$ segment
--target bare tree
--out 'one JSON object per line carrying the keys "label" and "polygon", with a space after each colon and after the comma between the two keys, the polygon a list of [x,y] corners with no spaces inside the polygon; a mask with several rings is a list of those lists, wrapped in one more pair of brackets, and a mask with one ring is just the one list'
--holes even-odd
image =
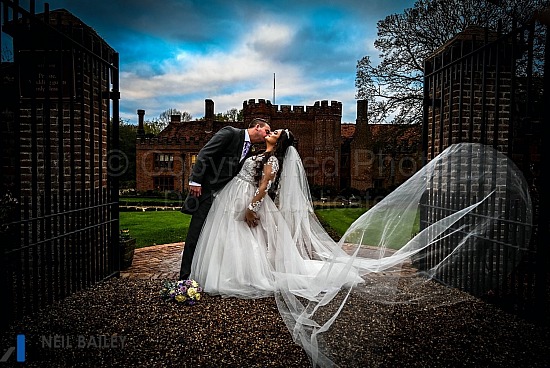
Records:
{"label": "bare tree", "polygon": [[145,121],[144,126],[146,133],[157,135],[165,128],[166,128],[171,121],[173,115],[180,115],[183,122],[190,121],[193,119],[192,115],[186,111],[182,112],[179,110],[171,108],[171,109],[166,110],[159,115],[159,117],[150,121]]}
{"label": "bare tree", "polygon": [[547,0],[418,0],[413,8],[407,9],[401,14],[393,14],[378,22],[378,33],[374,45],[380,52],[378,65],[373,65],[370,55],[358,60],[356,78],[357,99],[365,99],[369,101],[368,120],[375,123],[390,122],[400,124],[421,123],[422,115],[423,61],[458,33],[473,25],[496,30],[500,20],[502,31],[509,30],[514,22],[522,23],[531,19],[537,11],[549,4]]}
{"label": "bare tree", "polygon": [[226,111],[223,115],[224,119],[227,121],[236,122],[241,120],[242,122],[242,110],[238,110],[237,108],[233,108],[231,109]]}
{"label": "bare tree", "polygon": [[[239,110],[236,108],[232,108],[223,113],[220,112],[215,115],[215,121],[231,122],[235,122],[242,121],[244,120],[243,111],[243,109]],[[198,120],[205,120],[205,117],[203,117]]]}
{"label": "bare tree", "polygon": [[181,121],[191,121],[193,117],[190,113],[186,112],[187,111],[182,112],[179,110],[171,108],[171,109],[166,110],[160,114],[157,120],[159,122],[165,124],[165,126],[167,126],[171,120],[172,115],[181,115]]}

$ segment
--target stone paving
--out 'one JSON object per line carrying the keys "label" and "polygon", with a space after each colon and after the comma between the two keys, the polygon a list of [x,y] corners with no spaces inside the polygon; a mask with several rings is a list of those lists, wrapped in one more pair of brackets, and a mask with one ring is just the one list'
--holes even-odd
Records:
{"label": "stone paving", "polygon": [[[136,249],[134,255],[132,266],[125,270],[121,271],[121,277],[126,278],[147,279],[174,280],[178,279],[181,261],[181,254],[183,250],[184,242],[175,243],[151,246]],[[380,251],[375,248],[368,247],[359,252],[360,257],[370,255],[374,248],[375,252]],[[415,269],[410,266],[410,264],[404,264],[402,271],[409,273],[414,272]],[[351,253],[349,246],[344,245],[344,249]]]}
{"label": "stone paving", "polygon": [[134,255],[132,266],[121,272],[121,277],[126,278],[149,279],[171,279],[175,280],[179,275],[181,260],[184,242],[179,243],[165,244],[136,249]]}

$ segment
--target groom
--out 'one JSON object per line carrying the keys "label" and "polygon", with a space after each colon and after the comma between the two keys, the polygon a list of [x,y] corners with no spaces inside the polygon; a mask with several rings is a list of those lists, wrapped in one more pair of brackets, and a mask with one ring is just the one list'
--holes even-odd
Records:
{"label": "groom", "polygon": [[193,213],[185,242],[182,258],[179,279],[183,280],[188,279],[191,269],[192,260],[200,233],[213,201],[213,194],[223,188],[239,171],[242,163],[249,153],[251,144],[264,142],[266,137],[270,134],[270,127],[266,120],[259,118],[254,118],[248,129],[239,129],[227,126],[219,130],[206,144],[199,152],[190,176],[189,189],[190,194],[199,198],[198,209]]}

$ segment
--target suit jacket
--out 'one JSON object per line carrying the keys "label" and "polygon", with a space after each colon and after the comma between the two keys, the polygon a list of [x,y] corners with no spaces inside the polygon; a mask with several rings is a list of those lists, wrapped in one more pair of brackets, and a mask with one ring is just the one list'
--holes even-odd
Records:
{"label": "suit jacket", "polygon": [[200,151],[198,155],[191,174],[189,178],[190,180],[201,184],[203,196],[209,196],[213,192],[221,189],[238,173],[242,165],[241,158],[245,134],[244,129],[238,129],[230,126],[226,126],[218,131],[206,144]]}

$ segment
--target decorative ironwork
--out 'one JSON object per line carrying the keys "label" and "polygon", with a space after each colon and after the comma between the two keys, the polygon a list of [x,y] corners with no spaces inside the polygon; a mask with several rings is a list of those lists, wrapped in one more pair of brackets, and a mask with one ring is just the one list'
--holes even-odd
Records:
{"label": "decorative ironwork", "polygon": [[[520,27],[514,27],[508,35],[477,28],[469,29],[447,44],[445,49],[425,61],[423,147],[425,160],[431,160],[451,144],[461,142],[474,142],[489,145],[510,157],[520,169],[528,182],[533,203],[534,226],[531,238],[526,237],[526,230],[516,224],[526,216],[514,206],[514,201],[505,190],[506,172],[498,172],[499,164],[491,157],[482,157],[479,162],[465,162],[463,166],[448,169],[447,176],[431,184],[431,188],[424,199],[420,226],[425,227],[454,210],[464,197],[474,196],[482,198],[487,182],[471,188],[450,188],[451,175],[474,174],[478,169],[493,170],[493,181],[503,180],[503,190],[488,207],[473,216],[480,216],[485,211],[504,213],[505,217],[488,234],[479,234],[487,244],[484,249],[467,251],[459,256],[463,258],[453,269],[447,268],[435,277],[440,281],[501,305],[525,316],[536,310],[543,319],[548,296],[547,287],[550,262],[542,234],[548,227],[548,216],[541,217],[541,213],[549,208],[547,201],[543,204],[538,194],[544,188],[540,177],[543,147],[542,125],[549,125],[548,87],[549,81],[546,62],[548,58],[548,34],[546,25],[534,22]],[[445,248],[454,240],[451,235],[433,246]],[[419,267],[427,269],[441,260],[433,259]],[[517,40],[527,40],[520,45]],[[465,224],[456,224],[458,229]]]}

